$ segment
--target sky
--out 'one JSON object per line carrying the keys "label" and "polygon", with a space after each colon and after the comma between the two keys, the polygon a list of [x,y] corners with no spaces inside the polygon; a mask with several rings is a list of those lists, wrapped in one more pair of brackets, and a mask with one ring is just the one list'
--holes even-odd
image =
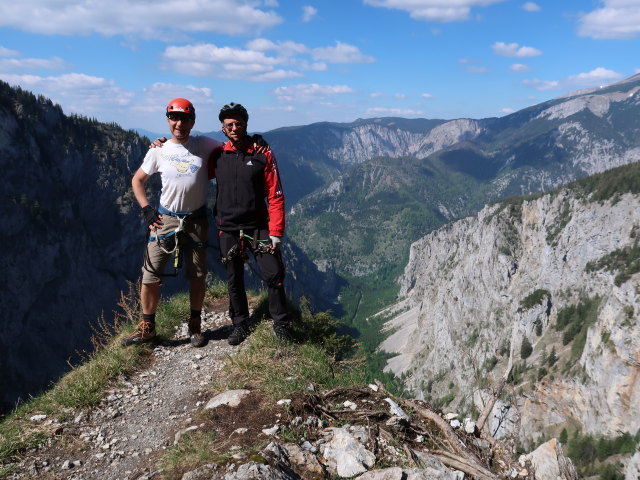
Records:
{"label": "sky", "polygon": [[351,0],[49,0],[5,0],[0,3],[0,80],[52,99],[68,114],[78,114],[106,122],[115,122],[127,129],[137,128],[166,133],[165,107],[170,99],[183,96],[193,102],[197,111],[196,130],[206,132],[220,129],[216,114],[225,103],[240,102],[250,111],[249,131],[262,131],[323,121],[350,122],[359,118],[390,117],[443,119],[499,117],[575,90],[606,85],[640,73],[640,0]]}

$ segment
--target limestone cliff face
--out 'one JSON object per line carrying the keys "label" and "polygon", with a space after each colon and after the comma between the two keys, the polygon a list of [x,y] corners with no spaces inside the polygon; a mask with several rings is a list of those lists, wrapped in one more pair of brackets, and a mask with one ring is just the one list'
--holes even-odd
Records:
{"label": "limestone cliff face", "polygon": [[[510,354],[513,360],[512,399],[498,404],[493,413],[518,407],[520,428],[519,435],[524,442],[537,441],[542,434],[557,435],[562,428],[580,426],[583,432],[615,435],[622,431],[634,434],[640,427],[640,337],[638,333],[640,309],[640,275],[618,276],[631,262],[610,254],[637,251],[640,232],[640,195],[628,193],[596,202],[588,195],[567,189],[535,199],[486,207],[476,215],[445,226],[414,243],[401,283],[400,301],[383,313],[391,317],[386,326],[389,336],[381,345],[382,350],[398,354],[387,363],[387,369],[405,377],[405,384],[414,395],[436,401],[455,396],[450,408],[469,409],[474,401],[480,411],[489,386],[495,385],[504,371]],[[567,328],[557,329],[558,320],[565,321],[571,311],[583,332],[564,344]],[[603,261],[613,258],[608,268]],[[532,344],[528,355],[525,343]],[[500,430],[494,418],[494,430]]]}
{"label": "limestone cliff face", "polygon": [[0,95],[0,138],[2,171],[0,213],[3,219],[4,252],[0,259],[2,286],[0,308],[4,317],[0,325],[0,368],[2,380],[0,406],[9,406],[19,398],[37,392],[68,368],[68,361],[75,362],[78,351],[91,349],[91,329],[103,311],[109,318],[121,290],[126,289],[126,281],[137,279],[142,236],[137,209],[133,209],[129,181],[147,148],[138,136],[114,126],[67,116],[48,100],[10,89],[2,84]]}
{"label": "limestone cliff face", "polygon": [[468,119],[458,119],[449,121],[423,132],[413,132],[391,124],[367,123],[355,126],[347,130],[336,130],[335,134],[339,139],[339,147],[327,150],[328,156],[336,161],[346,165],[360,163],[374,157],[391,157],[406,156],[425,157],[433,153],[444,149],[461,142],[475,138],[483,131],[479,121]]}

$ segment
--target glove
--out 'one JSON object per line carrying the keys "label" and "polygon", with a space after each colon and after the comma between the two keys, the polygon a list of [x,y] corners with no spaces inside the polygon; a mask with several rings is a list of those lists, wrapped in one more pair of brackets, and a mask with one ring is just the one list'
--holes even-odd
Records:
{"label": "glove", "polygon": [[271,244],[272,244],[272,248],[276,249],[280,246],[282,242],[281,237],[275,236],[270,236]]}
{"label": "glove", "polygon": [[153,224],[160,219],[157,212],[152,206],[148,205],[142,208],[142,215],[145,221],[148,225],[152,225]]}

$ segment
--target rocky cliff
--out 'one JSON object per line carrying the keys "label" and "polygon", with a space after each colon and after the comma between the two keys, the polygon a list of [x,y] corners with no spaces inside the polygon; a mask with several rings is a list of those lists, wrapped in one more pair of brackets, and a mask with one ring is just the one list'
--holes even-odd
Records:
{"label": "rocky cliff", "polygon": [[38,391],[68,368],[67,362],[76,360],[78,351],[90,348],[91,328],[103,311],[109,316],[120,291],[126,287],[126,280],[136,280],[142,236],[129,185],[132,172],[137,168],[146,148],[139,136],[116,127],[77,117],[68,117],[47,99],[12,89],[3,83],[0,87],[0,139],[3,176],[0,181],[3,200],[0,205],[4,231],[4,251],[0,261],[3,292],[0,296],[0,308],[4,316],[0,329],[0,369],[2,373],[1,404],[9,405],[21,397]]}
{"label": "rocky cliff", "polygon": [[401,377],[411,394],[435,403],[466,411],[480,411],[512,359],[507,391],[494,406],[490,422],[492,431],[499,436],[514,434],[528,447],[564,430],[612,437],[626,431],[633,435],[640,429],[640,339],[638,332],[640,309],[640,164],[636,163],[586,179],[550,194],[487,206],[476,215],[451,223],[412,244],[409,262],[401,279],[400,301],[385,311],[387,337],[380,347],[394,355],[385,367]]}

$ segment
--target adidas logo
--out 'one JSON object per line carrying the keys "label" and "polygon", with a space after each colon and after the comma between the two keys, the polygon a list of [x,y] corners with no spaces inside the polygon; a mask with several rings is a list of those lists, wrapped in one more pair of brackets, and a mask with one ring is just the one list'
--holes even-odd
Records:
{"label": "adidas logo", "polygon": [[246,164],[248,166],[252,166],[253,164],[251,160],[248,160]]}

